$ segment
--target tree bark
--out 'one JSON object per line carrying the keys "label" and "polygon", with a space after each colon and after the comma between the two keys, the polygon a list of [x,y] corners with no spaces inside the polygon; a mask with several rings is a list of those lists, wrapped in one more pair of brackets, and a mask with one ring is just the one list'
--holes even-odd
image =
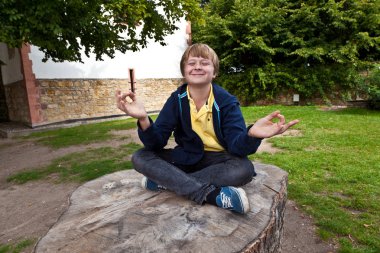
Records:
{"label": "tree bark", "polygon": [[200,206],[169,191],[151,192],[142,188],[140,184],[142,175],[132,170],[113,173],[87,183],[79,187],[70,198],[70,206],[58,221],[36,245],[35,252],[180,252],[245,252],[265,253],[281,251],[281,240],[283,232],[283,222],[287,192],[287,173],[275,166],[262,164],[254,164],[258,174],[252,182],[242,187],[246,192],[250,201],[251,211],[244,215],[237,214],[211,205]]}

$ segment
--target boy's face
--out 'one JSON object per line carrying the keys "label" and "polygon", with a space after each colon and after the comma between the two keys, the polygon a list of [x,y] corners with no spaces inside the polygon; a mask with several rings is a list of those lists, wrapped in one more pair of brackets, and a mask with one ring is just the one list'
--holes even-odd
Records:
{"label": "boy's face", "polygon": [[190,56],[188,60],[185,62],[184,71],[184,76],[188,84],[193,85],[201,86],[202,85],[206,85],[210,84],[215,76],[216,76],[214,72],[214,66],[211,60],[204,58],[200,57],[196,57]]}

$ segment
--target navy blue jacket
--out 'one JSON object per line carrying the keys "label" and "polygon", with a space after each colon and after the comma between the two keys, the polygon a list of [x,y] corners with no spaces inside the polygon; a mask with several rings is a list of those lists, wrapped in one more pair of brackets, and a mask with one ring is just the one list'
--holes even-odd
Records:
{"label": "navy blue jacket", "polygon": [[[155,122],[150,119],[151,123],[150,127],[144,131],[139,127],[138,131],[139,136],[145,147],[150,150],[159,150],[165,147],[169,138],[174,130],[174,135],[177,145],[173,152],[173,162],[184,165],[191,165],[196,163],[202,158],[204,151],[204,144],[198,135],[192,130],[191,123],[190,108],[187,91],[187,84],[183,84],[169,97]],[[213,83],[213,91],[215,100],[213,106],[213,123],[216,136],[219,142],[225,149],[229,153],[237,156],[244,157],[255,152],[261,143],[261,139],[248,136],[249,127],[247,128],[241,112],[238,100],[221,87]]]}

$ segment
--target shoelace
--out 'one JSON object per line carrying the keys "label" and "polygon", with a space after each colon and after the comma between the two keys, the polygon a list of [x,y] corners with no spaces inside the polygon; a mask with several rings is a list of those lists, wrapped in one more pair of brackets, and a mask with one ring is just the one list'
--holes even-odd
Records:
{"label": "shoelace", "polygon": [[225,208],[229,208],[233,207],[231,202],[231,198],[226,195],[222,192],[221,193],[221,201],[224,209]]}

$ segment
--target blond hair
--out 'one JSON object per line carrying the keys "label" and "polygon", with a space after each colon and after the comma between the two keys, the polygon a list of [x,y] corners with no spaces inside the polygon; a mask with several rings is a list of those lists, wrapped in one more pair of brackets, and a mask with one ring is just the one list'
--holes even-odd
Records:
{"label": "blond hair", "polygon": [[185,51],[181,59],[180,63],[180,67],[182,75],[184,76],[184,68],[187,61],[190,57],[200,57],[211,60],[213,64],[214,68],[214,74],[217,75],[219,71],[219,59],[217,55],[213,49],[207,45],[205,44],[197,43],[188,47]]}

